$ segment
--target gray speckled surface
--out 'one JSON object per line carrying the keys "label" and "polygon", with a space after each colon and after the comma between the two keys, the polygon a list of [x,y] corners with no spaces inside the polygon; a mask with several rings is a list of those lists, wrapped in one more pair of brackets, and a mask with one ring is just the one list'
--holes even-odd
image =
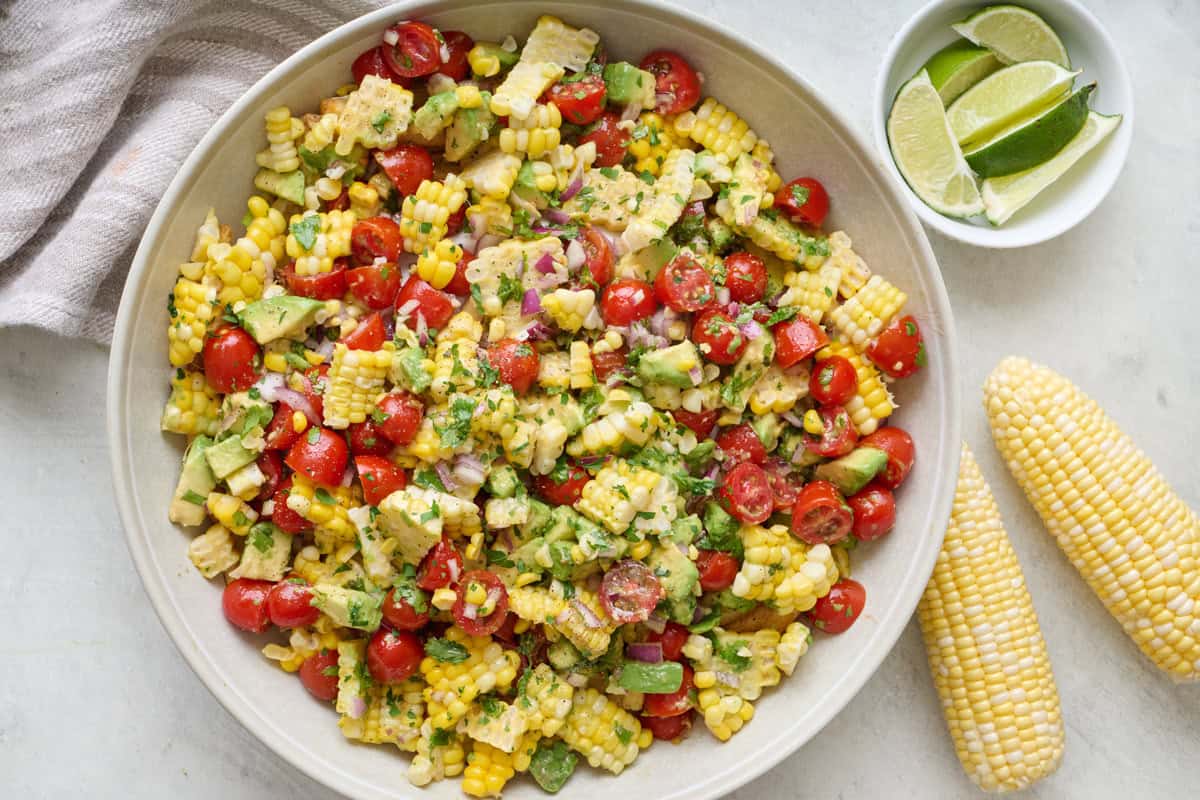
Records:
{"label": "gray speckled surface", "polygon": [[[963,341],[964,432],[997,496],[1038,609],[1059,684],[1068,735],[1063,768],[1026,795],[1049,798],[1184,797],[1195,793],[1194,765],[1200,757],[1200,687],[1176,687],[1145,662],[1059,552],[995,455],[979,403],[979,388],[990,367],[1006,353],[1022,353],[1065,372],[1108,409],[1194,507],[1200,507],[1200,464],[1188,444],[1200,440],[1200,315],[1195,312],[1200,225],[1195,196],[1200,183],[1200,6],[1193,2],[1131,3],[1108,0],[1088,3],[1119,41],[1134,80],[1139,115],[1130,159],[1113,193],[1086,222],[1054,242],[1018,251],[979,251],[933,235]],[[128,556],[111,496],[102,405],[106,350],[19,330],[0,332],[1,486],[5,487],[5,568],[0,571],[0,612],[9,622],[0,651],[0,770],[7,797],[322,799],[330,794],[270,754],[217,705],[180,658],[147,604]],[[962,775],[945,732],[915,622],[865,689],[816,739],[777,768],[731,796],[737,800],[970,796],[973,787]],[[874,71],[890,36],[920,5],[919,0],[871,3],[855,0],[791,2],[682,3],[741,31],[791,64],[867,132]]]}

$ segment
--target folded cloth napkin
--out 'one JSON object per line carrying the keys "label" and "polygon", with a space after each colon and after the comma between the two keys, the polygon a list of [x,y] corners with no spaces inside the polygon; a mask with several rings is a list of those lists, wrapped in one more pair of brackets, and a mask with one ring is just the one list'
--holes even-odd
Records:
{"label": "folded cloth napkin", "polygon": [[85,0],[47,3],[42,0],[0,0],[0,187],[0,326],[29,325],[107,343],[111,338],[117,308],[130,260],[153,210],[181,162],[221,113],[271,67],[319,35],[385,3],[381,0]]}

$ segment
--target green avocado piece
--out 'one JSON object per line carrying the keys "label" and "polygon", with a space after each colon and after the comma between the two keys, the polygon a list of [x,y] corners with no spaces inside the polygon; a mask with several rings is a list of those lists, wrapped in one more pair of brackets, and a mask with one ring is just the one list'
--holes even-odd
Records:
{"label": "green avocado piece", "polygon": [[717,217],[709,217],[705,222],[706,231],[714,251],[721,253],[733,245],[736,239],[736,234],[730,226]]}
{"label": "green avocado piece", "polygon": [[515,469],[511,465],[503,464],[491,470],[486,480],[485,487],[493,497],[502,498],[513,498],[523,486]]}
{"label": "green avocado piece", "polygon": [[252,302],[244,308],[240,315],[242,326],[260,345],[285,337],[293,338],[304,333],[306,329],[314,323],[316,315],[326,305],[321,301],[296,295],[279,295]]}
{"label": "green avocado piece", "polygon": [[414,114],[412,120],[412,127],[422,136],[427,139],[433,139],[448,123],[458,108],[456,94],[453,90],[430,95],[426,101]]}
{"label": "green avocado piece", "polygon": [[536,187],[533,165],[534,161],[526,160],[521,165],[513,190],[518,196],[540,208],[546,208],[549,204],[549,196]]}
{"label": "green avocado piece", "polygon": [[455,162],[460,161],[470,155],[483,142],[488,139],[498,120],[488,109],[491,95],[487,92],[481,92],[483,103],[481,107],[472,109],[458,109],[454,115],[454,119],[446,133],[445,146],[445,156],[448,161]]}
{"label": "green avocado piece", "polygon": [[568,748],[565,742],[558,740],[543,739],[531,759],[529,767],[530,774],[542,789],[551,794],[557,793],[571,776],[578,762],[578,756]]}
{"label": "green avocado piece", "polygon": [[392,362],[389,372],[389,378],[395,383],[415,394],[421,394],[429,387],[432,381],[432,377],[424,365],[425,354],[422,349],[415,347],[404,347],[393,354]]}
{"label": "green avocado piece", "polygon": [[670,693],[680,690],[683,678],[683,664],[673,661],[664,661],[657,663],[650,663],[628,660],[622,664],[617,684],[630,691],[649,693]]}
{"label": "green avocado piece", "polygon": [[783,426],[778,415],[771,411],[754,419],[749,423],[768,453],[773,452],[778,445]]}
{"label": "green avocado piece", "polygon": [[634,103],[644,104],[648,92],[651,96],[655,93],[656,81],[654,75],[626,62],[611,62],[604,67],[603,76],[606,87],[608,101],[614,106],[625,106]]}
{"label": "green avocado piece", "polygon": [[363,591],[355,590],[333,584],[318,583],[313,588],[313,596],[312,605],[327,615],[337,624],[370,632],[378,629],[382,621],[382,598]]}
{"label": "green avocado piece", "polygon": [[273,416],[273,410],[271,404],[267,402],[255,391],[253,397],[249,390],[226,395],[221,404],[222,433],[217,438],[223,438],[235,434],[246,436],[256,427],[263,431],[267,428]]}
{"label": "green avocado piece", "polygon": [[647,565],[659,581],[666,593],[666,597],[662,604],[671,619],[676,622],[685,623],[690,622],[695,609],[696,597],[694,590],[698,583],[699,575],[695,564],[672,543],[654,548],[647,559]]}
{"label": "green avocado piece", "polygon": [[305,180],[302,172],[298,170],[286,173],[279,173],[265,168],[259,170],[255,176],[254,181],[255,187],[261,191],[269,193],[298,205],[304,205]]}
{"label": "green avocado piece", "polygon": [[691,388],[694,384],[689,372],[700,365],[700,357],[696,346],[688,339],[671,346],[646,353],[638,360],[637,373],[647,383],[659,383],[681,388]]}
{"label": "green avocado piece", "polygon": [[169,519],[173,522],[187,526],[195,526],[203,524],[206,518],[205,504],[207,497],[216,486],[216,479],[204,454],[213,443],[211,438],[200,435],[193,440],[185,453],[181,473],[169,509]]}
{"label": "green avocado piece", "polygon": [[845,496],[856,494],[880,472],[886,467],[888,459],[887,453],[879,449],[863,446],[846,455],[818,466],[814,473],[814,479],[831,482]]}
{"label": "green avocado piece", "polygon": [[204,454],[213,475],[218,479],[223,480],[247,464],[256,461],[259,452],[244,446],[240,435],[233,435],[205,449]]}
{"label": "green avocado piece", "polygon": [[565,671],[577,665],[582,659],[581,653],[566,638],[560,638],[549,646],[547,653],[547,657],[550,663],[556,670]]}
{"label": "green avocado piece", "polygon": [[518,51],[511,51],[504,50],[500,44],[488,42],[476,42],[473,49],[478,50],[486,58],[496,58],[499,62],[501,72],[502,71],[516,65],[520,55]]}
{"label": "green avocado piece", "polygon": [[694,514],[676,518],[672,523],[668,539],[675,544],[686,546],[703,534],[703,527],[700,518]]}
{"label": "green avocado piece", "polygon": [[720,550],[732,553],[740,557],[743,550],[743,545],[739,536],[740,522],[714,501],[709,501],[705,506],[703,517],[704,533],[696,542],[697,548]]}
{"label": "green avocado piece", "polygon": [[286,573],[291,554],[292,535],[283,531],[271,522],[264,521],[256,524],[249,531],[238,567],[229,574],[234,578],[246,578],[276,582],[282,580]]}
{"label": "green avocado piece", "polygon": [[772,334],[764,329],[758,337],[751,339],[742,355],[733,368],[722,387],[720,395],[722,402],[727,409],[738,412],[744,411],[748,398],[748,391],[759,379],[772,361],[774,354],[774,343]]}

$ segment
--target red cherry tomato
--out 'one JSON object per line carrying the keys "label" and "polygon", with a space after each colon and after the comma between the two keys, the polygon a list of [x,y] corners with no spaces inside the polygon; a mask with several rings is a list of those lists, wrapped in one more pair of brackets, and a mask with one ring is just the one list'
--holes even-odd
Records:
{"label": "red cherry tomato", "polygon": [[411,329],[416,330],[418,317],[423,317],[428,328],[441,330],[454,314],[454,305],[446,294],[434,288],[430,284],[413,274],[404,285],[396,301],[396,308],[398,312],[413,302],[412,310],[406,314],[406,323]]}
{"label": "red cherry tomato", "polygon": [[312,589],[304,579],[290,578],[275,584],[269,592],[266,599],[267,610],[271,623],[281,628],[293,628],[315,624],[321,612],[310,604],[313,598]]}
{"label": "red cherry tomato", "polygon": [[474,46],[475,42],[469,35],[462,31],[457,30],[441,31],[442,38],[449,56],[435,72],[446,75],[456,81],[461,81],[468,77],[470,70],[468,59],[468,53]]}
{"label": "red cherry tomato", "polygon": [[716,421],[720,414],[720,409],[712,409],[699,412],[690,412],[684,409],[677,409],[671,412],[676,422],[692,430],[700,441],[708,438],[714,429]]}
{"label": "red cherry tomato", "polygon": [[397,76],[392,72],[384,58],[382,46],[377,46],[362,52],[352,64],[351,69],[355,83],[360,83],[367,74],[393,81],[397,81]]}
{"label": "red cherry tomato", "polygon": [[396,34],[397,40],[392,46],[385,42],[382,46],[382,53],[385,61],[392,72],[401,77],[409,78],[427,75],[438,69],[442,64],[440,51],[441,44],[434,29],[426,24],[414,21],[404,21],[388,29]]}
{"label": "red cherry tomato", "polygon": [[546,92],[545,99],[557,106],[563,118],[574,125],[587,125],[595,121],[603,111],[606,97],[606,85],[599,75],[585,74],[577,80],[557,83]]}
{"label": "red cherry tomato", "polygon": [[694,716],[690,712],[669,717],[659,717],[641,716],[639,719],[644,729],[649,729],[656,740],[675,741],[685,738],[691,729]]}
{"label": "red cherry tomato", "polygon": [[748,343],[746,338],[728,314],[718,309],[707,309],[697,314],[694,319],[691,338],[705,358],[714,364],[727,365],[736,363],[743,353]]}
{"label": "red cherry tomato", "polygon": [[620,279],[605,287],[601,300],[601,313],[606,324],[614,326],[626,326],[636,321],[651,316],[657,307],[654,288],[648,283],[637,279]]}
{"label": "red cherry tomato", "polygon": [[857,375],[854,365],[845,357],[834,355],[819,362],[811,374],[809,384],[809,394],[818,403],[824,405],[844,405],[853,397],[857,389]]}
{"label": "red cherry tomato", "polygon": [[861,541],[870,541],[880,538],[890,532],[894,526],[896,517],[896,506],[894,496],[891,490],[877,482],[872,482],[847,500],[854,516],[852,534]]}
{"label": "red cherry tomato", "polygon": [[715,298],[715,289],[711,278],[706,270],[691,256],[685,253],[676,256],[658,272],[654,282],[655,294],[661,303],[678,312],[693,312],[701,310],[712,303]]}
{"label": "red cherry tomato", "polygon": [[456,270],[454,275],[448,284],[444,287],[443,291],[460,297],[469,295],[470,291],[470,283],[466,276],[466,268],[475,258],[474,254],[464,249],[463,254],[456,266]]}
{"label": "red cherry tomato", "polygon": [[673,51],[665,50],[657,50],[648,54],[641,60],[640,68],[654,74],[656,79],[656,103],[655,110],[660,114],[678,114],[695,106],[700,97],[700,81],[697,73],[683,57]]}
{"label": "red cherry tomato", "polygon": [[792,475],[791,464],[780,458],[770,458],[762,466],[767,475],[773,494],[775,511],[790,511],[799,495],[798,479]]}
{"label": "red cherry tomato", "polygon": [[537,494],[550,503],[556,505],[574,505],[581,496],[583,487],[590,479],[590,475],[582,468],[574,464],[569,464],[566,477],[560,484],[552,475],[537,476],[534,480],[534,488]]}
{"label": "red cherry tomato", "polygon": [[320,700],[331,701],[336,698],[338,691],[338,655],[336,650],[323,649],[303,661],[299,670],[299,674],[302,684],[311,695]]}
{"label": "red cherry tomato", "polygon": [[299,375],[299,379],[302,386],[301,390],[317,418],[309,418],[310,424],[320,424],[323,420],[323,395],[328,387],[327,377],[329,368],[329,364],[322,364]]}
{"label": "red cherry tomato", "polygon": [[747,422],[723,430],[716,439],[717,446],[725,455],[725,464],[732,466],[747,461],[761,466],[766,460],[766,450],[759,436]]}
{"label": "red cherry tomato", "polygon": [[383,435],[396,445],[406,445],[412,441],[420,427],[424,416],[424,406],[418,398],[406,392],[401,391],[385,394],[376,404],[385,417],[380,424]]}
{"label": "red cherry tomato", "polygon": [[379,258],[394,263],[402,251],[402,237],[398,224],[390,217],[376,216],[356,221],[352,229],[351,242],[352,256],[358,265],[371,265]]}
{"label": "red cherry tomato", "polygon": [[720,504],[730,513],[741,521],[748,524],[758,524],[766,520],[771,514],[774,508],[774,501],[769,480],[762,468],[750,462],[744,462],[734,467],[723,479],[717,493]]}
{"label": "red cherry tomato", "polygon": [[296,275],[293,262],[286,265],[281,272],[283,280],[289,291],[294,294],[319,300],[325,300],[341,298],[347,290],[347,258],[339,258],[334,260],[331,271],[314,275]]}
{"label": "red cherry tomato", "polygon": [[627,366],[627,352],[623,347],[618,350],[592,354],[591,358],[594,371],[598,382],[603,383],[614,373],[625,370]]}
{"label": "red cherry tomato", "polygon": [[347,430],[351,454],[355,456],[369,455],[374,456],[386,456],[393,449],[393,443],[383,432],[381,427],[369,418],[361,423],[352,423]]}
{"label": "red cherry tomato", "polygon": [[224,615],[231,624],[243,630],[254,633],[261,633],[267,630],[270,625],[267,603],[267,597],[274,585],[270,581],[239,578],[228,584],[223,591],[222,604]]}
{"label": "red cherry tomato", "polygon": [[464,205],[448,216],[447,223],[447,236],[454,236],[460,232],[466,220],[466,206]]}
{"label": "red cherry tomato", "polygon": [[[457,598],[452,611],[456,625],[471,636],[482,636],[490,634],[502,627],[507,618],[509,601],[507,591],[503,582],[495,573],[485,570],[473,570],[464,574],[458,585]],[[477,605],[467,601],[467,594],[480,587],[485,593],[487,600],[482,604]],[[490,611],[484,613],[485,609],[490,606]]]}
{"label": "red cherry tomato", "polygon": [[594,164],[598,167],[614,166],[619,165],[624,158],[632,136],[627,130],[617,127],[621,119],[615,112],[602,113],[589,132],[580,137],[579,145],[594,142],[598,153]]}
{"label": "red cherry tomato", "polygon": [[346,275],[349,291],[369,308],[375,310],[390,308],[396,300],[401,288],[401,272],[395,263],[385,263],[384,264],[363,266],[347,271]]}
{"label": "red cherry tomato", "polygon": [[264,434],[265,450],[288,450],[300,434],[295,431],[293,424],[294,409],[281,401],[275,408],[274,415]]}
{"label": "red cherry tomato", "polygon": [[806,448],[811,452],[824,457],[835,458],[849,453],[855,448],[858,438],[857,432],[845,408],[841,406],[826,406],[819,410],[824,432],[818,436],[806,433],[804,436]]}
{"label": "red cherry tomato", "polygon": [[254,339],[240,327],[227,326],[219,329],[204,341],[202,357],[205,374],[209,383],[215,391],[225,394],[246,390],[256,382],[255,363],[259,356],[259,349]]}
{"label": "red cherry tomato", "polygon": [[326,487],[337,487],[341,482],[348,462],[349,452],[345,439],[334,431],[321,427],[312,427],[305,431],[288,452],[285,462],[292,470],[304,475],[316,483]]}
{"label": "red cherry tomato", "polygon": [[294,535],[306,532],[312,529],[312,523],[287,507],[287,499],[293,483],[290,476],[279,486],[272,499],[273,510],[270,516],[273,523],[286,532]]}
{"label": "red cherry tomato", "polygon": [[880,369],[892,378],[900,378],[909,376],[925,365],[927,358],[926,352],[920,329],[915,319],[910,314],[896,320],[883,331],[868,347],[867,355]]}
{"label": "red cherry tomato", "polygon": [[593,226],[588,225],[584,227],[578,240],[585,253],[585,265],[586,273],[583,279],[583,286],[591,286],[598,289],[608,284],[612,278],[614,256],[608,239]]}
{"label": "red cherry tomato", "polygon": [[815,627],[826,634],[839,634],[850,628],[860,615],[865,605],[866,593],[863,584],[846,577],[834,584],[827,595],[817,600],[816,604],[809,613]]}
{"label": "red cherry tomato", "polygon": [[[395,588],[390,589],[384,599],[382,606],[382,615],[385,622],[396,630],[415,631],[424,627],[430,621],[429,608],[429,598],[424,591],[411,584],[401,593]],[[423,610],[417,612],[413,601]]]}
{"label": "red cherry tomato", "polygon": [[256,499],[265,501],[273,496],[283,481],[284,475],[284,466],[282,458],[278,452],[271,450],[267,450],[260,455],[256,462],[266,479],[260,488]]}
{"label": "red cherry tomato", "polygon": [[915,460],[915,447],[911,436],[902,429],[894,426],[884,426],[863,439],[861,444],[884,451],[888,457],[888,462],[883,472],[878,475],[875,480],[886,487],[894,489],[903,483]]}
{"label": "red cherry tomato", "polygon": [[364,498],[369,505],[377,506],[389,495],[407,486],[407,476],[403,470],[385,458],[378,456],[365,455],[355,458],[355,464],[363,490]]}
{"label": "red cherry tomato", "polygon": [[367,665],[372,678],[379,683],[386,685],[395,685],[401,683],[416,672],[424,655],[423,643],[417,635],[408,631],[397,631],[381,627],[371,636],[367,648]]}
{"label": "red cherry tomato", "polygon": [[765,264],[761,258],[749,252],[741,251],[727,255],[724,259],[726,274],[725,285],[729,290],[731,299],[736,302],[750,304],[762,300],[766,290],[768,274]]}
{"label": "red cherry tomato", "polygon": [[487,358],[492,367],[498,370],[500,380],[511,386],[517,395],[524,395],[537,379],[540,361],[537,351],[531,343],[505,339],[494,344],[487,350]]}
{"label": "red cherry tomato", "polygon": [[700,550],[696,565],[699,572],[699,581],[701,588],[705,591],[721,591],[731,586],[740,568],[739,561],[727,552],[712,550]]}
{"label": "red cherry tomato", "polygon": [[777,189],[774,206],[779,209],[795,223],[816,227],[820,227],[828,213],[830,202],[828,194],[822,184],[814,178],[802,177],[793,180]]}
{"label": "red cherry tomato", "polygon": [[[351,350],[379,350],[386,339],[386,332],[383,320],[380,314],[376,312],[361,320],[352,331],[340,340]],[[357,269],[350,272],[358,272]]]}
{"label": "red cherry tomato", "polygon": [[690,635],[688,629],[679,623],[667,622],[662,633],[648,632],[645,640],[652,643],[657,642],[661,643],[664,660],[677,661],[682,660],[682,649]]}
{"label": "red cherry tomato", "polygon": [[793,536],[809,544],[833,544],[843,539],[850,533],[853,522],[852,511],[836,488],[831,483],[824,481],[813,481],[803,486],[792,513],[791,532]]}
{"label": "red cherry tomato", "polygon": [[402,197],[414,194],[423,180],[432,180],[434,172],[433,158],[425,148],[414,144],[401,144],[388,150],[374,150],[374,158]]}
{"label": "red cherry tomato", "polygon": [[666,595],[660,581],[645,564],[631,559],[624,559],[612,565],[602,579],[600,591],[600,602],[608,617],[619,624],[635,623],[647,620],[661,599]]}
{"label": "red cherry tomato", "polygon": [[691,707],[689,693],[694,687],[694,673],[692,667],[687,664],[683,664],[683,675],[680,687],[675,692],[665,693],[648,693],[644,695],[644,702],[642,712],[644,716],[655,718],[672,717],[682,715],[689,711]]}
{"label": "red cherry tomato", "polygon": [[458,582],[463,573],[464,561],[456,547],[444,536],[423,558],[417,573],[417,587],[429,591],[446,587]]}
{"label": "red cherry tomato", "polygon": [[785,369],[811,356],[828,343],[829,339],[821,327],[801,315],[789,321],[778,324],[772,329],[775,337],[776,355],[776,362]]}

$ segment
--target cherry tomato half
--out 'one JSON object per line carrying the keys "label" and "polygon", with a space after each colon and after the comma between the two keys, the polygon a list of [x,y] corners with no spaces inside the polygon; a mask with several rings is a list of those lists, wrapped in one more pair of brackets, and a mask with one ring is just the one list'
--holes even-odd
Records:
{"label": "cherry tomato half", "polygon": [[256,499],[264,501],[272,497],[278,489],[284,478],[284,466],[282,458],[277,451],[265,450],[256,461],[258,467],[265,477],[265,481],[260,487]]}
{"label": "cherry tomato half", "polygon": [[595,143],[597,154],[595,162],[596,167],[617,166],[623,160],[632,137],[628,131],[618,127],[621,118],[615,113],[607,112],[601,115],[589,131],[579,138],[579,146],[588,142]]}
{"label": "cherry tomato half", "polygon": [[727,255],[723,260],[726,272],[725,285],[729,290],[731,300],[745,304],[750,304],[762,300],[766,290],[768,274],[765,264],[761,258],[749,252],[739,251]]}
{"label": "cherry tomato half", "polygon": [[388,496],[394,492],[405,488],[408,482],[405,472],[387,459],[379,456],[364,455],[355,458],[355,465],[363,490],[364,498],[369,505],[378,506]]}
{"label": "cherry tomato half", "polygon": [[655,739],[665,741],[675,741],[685,738],[692,729],[693,715],[690,711],[670,717],[660,717],[640,716],[639,720],[644,728],[650,730]]}
{"label": "cherry tomato half", "polygon": [[475,254],[465,249],[464,248],[463,254],[457,264],[455,273],[448,284],[444,287],[443,291],[453,295],[462,297],[470,294],[470,283],[466,276],[466,268],[475,258]]}
{"label": "cherry tomato half", "polygon": [[511,386],[517,395],[524,395],[536,381],[539,371],[540,359],[537,351],[530,342],[521,342],[511,339],[505,339],[494,344],[487,351],[487,360],[499,373],[500,380]]}
{"label": "cherry tomato half", "polygon": [[372,678],[379,683],[386,685],[395,685],[401,683],[416,672],[424,655],[423,643],[417,635],[408,631],[398,631],[380,627],[370,638],[367,649],[367,665]]}
{"label": "cherry tomato half", "polygon": [[383,56],[383,46],[377,46],[362,52],[352,64],[351,69],[355,83],[361,83],[365,76],[371,75],[393,81],[397,81],[397,76],[392,72]]}
{"label": "cherry tomato half", "polygon": [[688,693],[694,688],[694,670],[687,664],[683,664],[683,675],[680,687],[675,692],[665,693],[648,693],[644,695],[642,714],[647,717],[656,718],[672,717],[684,714],[691,709],[691,700]]}
{"label": "cherry tomato half", "polygon": [[427,149],[415,144],[401,144],[388,150],[374,150],[374,158],[402,197],[414,194],[423,180],[432,180],[434,172],[433,158]]}
{"label": "cherry tomato half", "polygon": [[792,512],[791,532],[793,536],[809,544],[833,544],[841,540],[850,533],[853,521],[852,511],[836,488],[828,481],[813,481],[803,486]]}
{"label": "cherry tomato half", "polygon": [[660,600],[666,595],[660,581],[645,564],[631,559],[624,559],[612,565],[601,580],[600,600],[605,613],[618,624],[637,623],[648,619]]}
{"label": "cherry tomato half", "polygon": [[280,486],[272,498],[273,510],[270,516],[273,523],[286,532],[294,535],[306,532],[312,529],[313,524],[287,506],[287,500],[293,481],[289,476]]}
{"label": "cherry tomato half", "polygon": [[725,475],[717,492],[718,501],[726,510],[741,521],[748,524],[758,524],[770,517],[774,507],[774,501],[768,477],[761,467],[749,462],[745,462],[738,465]]}
{"label": "cherry tomato half", "polygon": [[418,398],[406,392],[400,391],[387,394],[380,398],[377,405],[384,418],[379,424],[384,435],[394,444],[403,446],[411,442],[420,428],[424,414],[424,406]]}
{"label": "cherry tomato half", "polygon": [[259,356],[259,348],[254,339],[240,327],[226,326],[219,329],[204,341],[202,356],[205,375],[209,383],[215,391],[225,394],[246,390],[256,382],[255,363]]}
{"label": "cherry tomato half", "polygon": [[238,578],[225,586],[222,598],[222,607],[225,616],[230,623],[243,630],[254,633],[262,633],[270,627],[270,621],[267,604],[267,597],[274,585],[271,581]]}
{"label": "cherry tomato half", "polygon": [[442,330],[453,315],[454,306],[448,295],[436,289],[413,273],[402,288],[396,300],[396,308],[398,312],[412,303],[412,310],[406,314],[406,325],[416,331],[418,317],[424,318],[427,328]]}
{"label": "cherry tomato half", "polygon": [[637,279],[621,279],[610,284],[605,288],[601,300],[601,313],[606,324],[616,326],[627,326],[638,320],[647,318],[653,314],[656,308],[654,288],[648,283]]}
{"label": "cherry tomato half", "polygon": [[891,490],[877,482],[873,482],[846,500],[854,515],[852,534],[861,541],[871,541],[882,537],[893,529],[896,518],[896,503]]}
{"label": "cherry tomato half", "polygon": [[457,549],[447,538],[443,537],[423,558],[418,570],[416,586],[427,591],[431,591],[449,586],[458,582],[463,573],[464,563],[462,556]]}
{"label": "cherry tomato half", "polygon": [[302,684],[311,695],[320,700],[331,701],[336,698],[338,691],[338,654],[336,650],[322,649],[307,659],[300,665],[299,674]]}
{"label": "cherry tomato half", "polygon": [[377,265],[372,264],[348,270],[346,274],[349,291],[370,309],[377,310],[390,308],[396,300],[401,288],[401,272],[395,263],[384,263]]}
{"label": "cherry tomato half", "polygon": [[404,589],[391,588],[386,594],[382,606],[382,615],[385,622],[396,630],[415,631],[424,627],[430,620],[429,607],[429,598],[425,592],[409,583]]}
{"label": "cherry tomato half", "polygon": [[775,337],[776,353],[776,362],[785,369],[811,356],[828,343],[829,339],[822,328],[801,315],[789,321],[778,324],[772,329]]}
{"label": "cherry tomato half", "polygon": [[305,580],[297,578],[289,578],[275,584],[268,593],[266,600],[267,610],[271,623],[281,628],[293,628],[314,624],[320,616],[320,610],[311,605],[313,594],[311,588]]}
{"label": "cherry tomato half", "polygon": [[[359,321],[354,330],[340,340],[351,350],[366,350],[375,351],[380,349],[386,339],[386,329],[381,315],[376,312]],[[357,269],[350,272],[358,272]]]}
{"label": "cherry tomato half", "polygon": [[844,405],[853,397],[857,389],[858,378],[854,365],[844,356],[833,355],[819,362],[811,374],[809,384],[809,394],[819,405]]}
{"label": "cherry tomato half", "polygon": [[467,33],[458,30],[440,31],[449,56],[435,72],[445,75],[456,81],[462,81],[467,77],[470,71],[468,60],[469,51],[474,47],[475,42]]}
{"label": "cherry tomato half", "polygon": [[300,434],[295,431],[293,421],[294,409],[281,401],[276,407],[274,415],[264,434],[265,450],[288,450]]}
{"label": "cherry tomato half", "polygon": [[715,427],[716,421],[720,414],[720,409],[711,409],[698,412],[691,412],[684,409],[677,409],[671,412],[676,422],[692,430],[700,441],[708,439]]}
{"label": "cherry tomato half", "polygon": [[731,466],[747,461],[761,466],[766,460],[766,450],[760,438],[753,428],[747,422],[724,429],[718,436],[716,440],[717,447],[725,454],[725,464]]}
{"label": "cherry tomato half", "polygon": [[386,456],[393,449],[393,443],[384,434],[380,426],[368,417],[363,423],[351,423],[347,430],[350,447],[350,451],[353,456]]}
{"label": "cherry tomato half", "polygon": [[593,368],[598,382],[605,383],[612,374],[619,372],[624,372],[627,367],[627,350],[623,347],[617,350],[598,353],[593,353],[591,357]]}
{"label": "cherry tomato half", "polygon": [[599,289],[611,282],[614,262],[614,256],[608,239],[593,226],[589,225],[584,227],[578,240],[585,253],[585,265],[586,272],[582,282],[584,286],[590,286]]}
{"label": "cherry tomato half", "polygon": [[894,426],[884,426],[863,439],[861,444],[884,451],[888,457],[888,462],[883,472],[874,479],[884,486],[894,489],[903,483],[915,460],[915,446],[910,435],[902,429]]}
{"label": "cherry tomato half", "polygon": [[330,272],[302,276],[295,273],[294,262],[287,264],[281,272],[283,280],[289,291],[294,294],[319,300],[325,300],[341,298],[347,290],[347,258],[339,258],[334,261]]}
{"label": "cherry tomato half", "polygon": [[679,623],[667,622],[662,633],[648,632],[645,640],[652,643],[656,642],[661,643],[663,658],[672,661],[678,661],[682,659],[682,650],[690,635],[688,629]]}
{"label": "cherry tomato half", "polygon": [[793,476],[790,463],[781,458],[770,458],[762,466],[768,477],[773,494],[775,511],[790,511],[799,495],[798,479]]}
{"label": "cherry tomato half", "polygon": [[606,85],[600,75],[585,74],[577,80],[555,83],[545,94],[545,99],[557,106],[563,118],[574,125],[587,125],[595,121],[604,110],[606,95]]}
{"label": "cherry tomato half", "polygon": [[561,483],[557,481],[553,475],[545,475],[537,476],[534,480],[534,488],[537,494],[550,503],[556,505],[574,505],[581,496],[583,487],[590,479],[590,475],[582,468],[574,464],[570,464],[567,469],[567,475]]}
{"label": "cherry tomato half", "polygon": [[348,462],[349,452],[345,439],[339,434],[324,427],[310,427],[292,446],[284,462],[294,471],[304,475],[319,485],[327,487],[337,487],[341,482]]}
{"label": "cherry tomato half", "polygon": [[692,339],[705,359],[715,364],[728,365],[736,363],[745,350],[748,342],[729,315],[717,309],[706,309],[695,316],[692,328]]}
{"label": "cherry tomato half", "polygon": [[731,586],[740,568],[739,562],[728,552],[713,550],[700,550],[696,563],[699,574],[699,581],[701,588],[705,591],[721,591]]}
{"label": "cherry tomato half", "polygon": [[673,51],[665,50],[657,50],[645,55],[640,64],[641,68],[656,76],[656,103],[655,110],[662,115],[681,113],[695,106],[700,96],[700,81],[697,73],[683,57]]}
{"label": "cherry tomato half", "polygon": [[782,210],[794,223],[818,227],[822,224],[828,212],[830,203],[828,194],[822,184],[814,178],[802,177],[786,183],[777,190],[774,206]]}
{"label": "cherry tomato half", "polygon": [[855,448],[858,438],[857,432],[846,409],[841,406],[825,406],[818,410],[823,426],[823,433],[818,436],[804,433],[805,447],[811,452],[825,457],[834,458],[847,454]]}
{"label": "cherry tomato half", "polygon": [[712,303],[715,298],[715,289],[711,278],[706,270],[690,255],[683,253],[674,258],[659,271],[654,282],[655,294],[661,303],[678,312],[693,312],[701,310]]}
{"label": "cherry tomato half", "polygon": [[397,40],[394,44],[390,45],[385,42],[382,46],[382,53],[385,61],[392,72],[401,77],[409,78],[427,75],[441,67],[441,43],[435,30],[427,24],[414,21],[404,21],[388,29],[396,34]]}
{"label": "cherry tomato half", "polygon": [[354,222],[351,237],[351,252],[358,265],[372,265],[379,257],[391,263],[396,261],[402,250],[402,237],[398,224],[389,217],[375,216]]}
{"label": "cherry tomato half", "polygon": [[890,324],[868,347],[867,355],[880,369],[893,378],[907,377],[915,372],[927,362],[927,356],[920,329],[915,319],[909,314]]}
{"label": "cherry tomato half", "polygon": [[[465,574],[459,583],[456,601],[453,608],[453,615],[457,626],[470,635],[479,636],[489,635],[503,626],[507,618],[509,601],[507,591],[503,582],[495,573],[485,570],[473,570]],[[481,592],[487,599],[482,603],[470,602],[467,595]]]}
{"label": "cherry tomato half", "polygon": [[809,613],[815,627],[826,634],[839,634],[850,628],[860,615],[865,605],[866,591],[862,584],[846,577],[834,584],[827,595],[819,599]]}

